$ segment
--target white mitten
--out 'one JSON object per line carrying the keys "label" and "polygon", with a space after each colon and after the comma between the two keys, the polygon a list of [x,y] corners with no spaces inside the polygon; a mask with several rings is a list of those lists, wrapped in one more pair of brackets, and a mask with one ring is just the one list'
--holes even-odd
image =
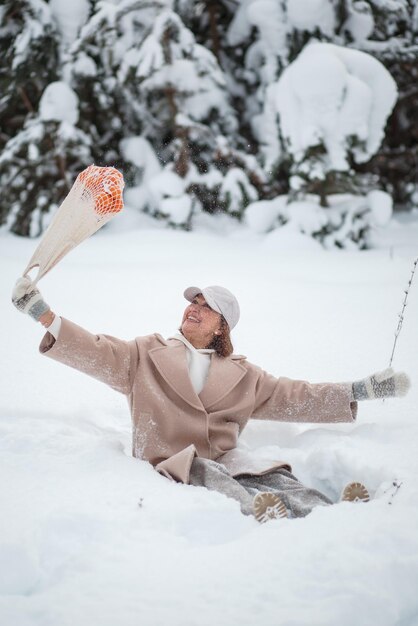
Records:
{"label": "white mitten", "polygon": [[18,278],[12,293],[12,301],[15,307],[20,311],[27,314],[36,321],[39,321],[40,317],[46,312],[50,310],[49,305],[44,301],[40,292],[28,277]]}
{"label": "white mitten", "polygon": [[410,380],[406,373],[403,372],[395,373],[391,367],[381,372],[376,373],[364,379],[352,383],[353,396],[356,401],[369,399],[405,396],[410,388]]}

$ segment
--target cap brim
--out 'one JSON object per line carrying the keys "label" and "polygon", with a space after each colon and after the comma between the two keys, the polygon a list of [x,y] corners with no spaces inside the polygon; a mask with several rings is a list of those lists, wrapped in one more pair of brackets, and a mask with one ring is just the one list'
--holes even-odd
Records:
{"label": "cap brim", "polygon": [[190,302],[199,294],[202,294],[212,310],[222,315],[222,311],[221,311],[216,303],[208,293],[205,293],[205,289],[198,288],[193,286],[188,288],[184,291],[184,298]]}
{"label": "cap brim", "polygon": [[192,302],[195,297],[199,294],[202,293],[202,289],[197,287],[192,286],[192,287],[187,288],[184,292],[184,298],[190,302]]}

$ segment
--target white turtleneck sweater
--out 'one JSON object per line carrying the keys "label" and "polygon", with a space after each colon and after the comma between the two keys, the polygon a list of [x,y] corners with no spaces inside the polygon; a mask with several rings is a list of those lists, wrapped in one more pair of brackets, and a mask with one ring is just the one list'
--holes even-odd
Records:
{"label": "white turtleneck sweater", "polygon": [[206,382],[211,360],[211,356],[215,351],[212,349],[197,349],[179,332],[168,338],[169,339],[174,339],[182,342],[187,348],[186,354],[189,370],[189,375],[196,394],[199,394],[202,390]]}
{"label": "white turtleneck sweater", "polygon": [[[168,338],[182,342],[187,348],[186,354],[188,365],[190,378],[194,389],[197,395],[201,392],[205,384],[210,366],[211,354],[215,351],[212,349],[197,349],[179,332],[178,332]],[[56,315],[53,321],[47,330],[57,339],[58,338],[61,326],[61,318]]]}

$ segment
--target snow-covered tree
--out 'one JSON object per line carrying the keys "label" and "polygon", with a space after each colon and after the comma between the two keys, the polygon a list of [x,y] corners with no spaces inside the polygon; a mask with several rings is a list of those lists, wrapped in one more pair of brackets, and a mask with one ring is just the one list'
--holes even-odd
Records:
{"label": "snow-covered tree", "polygon": [[264,102],[265,90],[271,83],[276,81],[287,65],[296,58],[311,37],[331,42],[337,25],[338,4],[329,0],[284,0],[280,2],[273,0],[244,0],[238,6],[227,32],[227,42],[231,48],[243,49],[242,66],[236,74],[236,80],[242,87],[243,94],[247,101],[245,116],[247,123],[251,125],[252,118],[259,113]]}
{"label": "snow-covered tree", "polygon": [[391,193],[397,205],[407,209],[418,202],[418,184],[415,172],[418,159],[418,128],[415,120],[418,106],[418,6],[416,2],[405,0],[394,2],[387,0],[369,0],[363,2],[371,17],[370,29],[366,38],[361,39],[353,32],[353,41],[351,45],[371,54],[384,65],[396,81],[399,93],[396,105],[387,125],[385,137],[378,153],[369,163],[361,168],[362,171],[371,172],[377,177],[382,187]]}
{"label": "snow-covered tree", "polygon": [[49,0],[49,5],[60,36],[60,44],[61,52],[64,62],[67,53],[69,49],[76,40],[80,32],[81,27],[85,25],[89,17],[92,10],[93,0],[71,0],[71,3],[66,0]]}
{"label": "snow-covered tree", "polygon": [[36,112],[39,100],[47,84],[57,78],[59,70],[58,51],[58,36],[48,4],[42,0],[3,0],[0,9],[0,140],[0,148],[21,129],[27,116]]}
{"label": "snow-covered tree", "polygon": [[0,187],[7,190],[7,194],[0,194],[0,225],[6,225],[14,233],[23,236],[38,236],[48,224],[50,215],[63,200],[80,170],[92,163],[90,139],[86,134],[75,126],[78,119],[78,100],[76,95],[64,82],[54,82],[49,85],[42,96],[39,107],[39,113],[29,117],[21,130],[7,142],[0,156]]}
{"label": "snow-covered tree", "polygon": [[[287,201],[308,193],[316,194],[325,205],[330,193],[380,187],[390,192],[398,202],[409,202],[414,193],[418,138],[414,118],[418,100],[418,57],[416,47],[418,11],[411,0],[222,0],[108,0],[48,0],[5,0],[0,8],[0,42],[5,53],[0,60],[0,145],[7,146],[2,158],[1,182],[6,185],[13,163],[27,161],[24,177],[16,176],[17,181],[27,180],[35,198],[42,184],[33,136],[40,138],[42,163],[60,162],[51,145],[60,145],[73,173],[89,163],[117,165],[124,173],[131,204],[162,219],[175,228],[192,228],[198,213],[225,212],[241,221],[246,214],[246,207],[287,195]],[[60,79],[72,87],[78,98],[79,118],[72,124],[73,140],[63,144],[63,120],[45,119],[38,110],[39,98],[49,83]],[[338,230],[358,245],[366,245],[367,220],[343,210],[311,234],[324,242]],[[393,86],[378,61],[390,71],[399,87],[399,99],[387,125],[388,133],[382,144],[383,130],[395,98]],[[14,213],[3,207],[0,221],[12,224],[18,202],[14,200]],[[44,224],[47,220],[30,219],[25,207],[18,223]],[[327,62],[315,53],[315,47],[328,46]],[[35,232],[38,226],[12,226],[20,232]],[[355,61],[356,50],[365,54],[362,62]]]}
{"label": "snow-covered tree", "polygon": [[[251,128],[252,116],[260,112],[260,105],[255,97],[260,86],[260,76],[246,62],[247,51],[256,40],[255,28],[250,27],[241,32],[240,27],[235,27],[234,37],[229,34],[236,21],[236,15],[243,15],[242,9],[248,2],[239,3],[229,0],[209,1],[196,3],[191,0],[175,0],[174,7],[181,17],[186,26],[192,31],[197,43],[202,45],[213,53],[225,77],[230,101],[235,111],[238,125],[237,129],[234,133],[234,142],[235,148],[247,154],[256,154],[258,147]],[[241,18],[239,25],[244,22]]]}
{"label": "snow-covered tree", "polygon": [[79,127],[92,139],[92,149],[95,163],[99,165],[115,164],[120,165],[119,152],[119,142],[123,137],[123,98],[118,87],[116,76],[119,62],[118,56],[115,52],[119,38],[117,6],[104,3],[82,29],[70,52],[70,61],[67,69],[70,75],[71,85],[79,97],[80,105]]}
{"label": "snow-covered tree", "polygon": [[224,47],[225,43],[223,40],[230,23],[237,8],[237,3],[229,0],[205,0],[202,2],[196,2],[193,0],[174,0],[172,9],[178,14],[185,26],[193,32],[197,42],[203,45],[213,53],[220,64],[223,68]]}
{"label": "snow-covered tree", "polygon": [[[225,66],[233,70],[233,77],[228,76],[228,83],[232,85],[235,94],[245,93],[243,100],[238,94],[234,104],[240,111],[240,133],[247,138],[251,148],[258,152],[257,137],[257,118],[264,106],[266,90],[272,82],[276,82],[287,66],[296,59],[309,41],[327,42],[368,52],[382,62],[392,75],[399,87],[399,99],[387,126],[387,137],[375,159],[366,164],[352,164],[355,170],[362,173],[362,179],[381,178],[381,185],[393,194],[398,202],[405,203],[414,191],[413,176],[417,157],[417,139],[413,120],[418,104],[418,88],[414,77],[418,75],[417,33],[418,9],[415,2],[408,0],[313,0],[242,0],[238,5],[225,33],[231,49],[240,50],[242,61],[239,67]],[[277,163],[275,176],[270,182],[270,192],[282,193],[286,191],[291,162],[285,149]],[[332,175],[335,188],[341,187],[341,176]],[[313,157],[323,158],[315,153]]]}
{"label": "snow-covered tree", "polygon": [[140,45],[159,12],[166,6],[166,1],[125,0],[119,3],[101,2],[97,4],[97,9],[80,32],[79,36],[70,49],[70,61],[65,71],[69,72],[71,84],[80,99],[80,115],[79,126],[92,138],[92,149],[96,163],[101,165],[110,164],[123,168],[126,164],[121,157],[120,142],[124,137],[140,133],[142,128],[142,110],[131,99],[131,95],[119,81],[118,74],[122,63],[132,47]]}
{"label": "snow-covered tree", "polygon": [[279,196],[271,200],[255,202],[249,205],[245,214],[245,220],[248,226],[257,233],[269,233],[277,229],[284,230],[279,234],[278,241],[289,235],[291,239],[296,234],[301,234],[309,236],[317,240],[326,248],[364,249],[370,246],[370,235],[374,227],[385,225],[389,220],[392,214],[392,199],[387,193],[377,190],[373,190],[362,196],[355,196],[348,194],[337,194],[329,197],[329,205],[326,209],[320,206],[318,196],[310,195],[304,199],[293,201],[286,195]]}
{"label": "snow-covered tree", "polygon": [[210,161],[219,135],[232,134],[237,127],[234,111],[229,103],[224,76],[213,54],[195,42],[193,35],[174,12],[164,11],[156,19],[152,30],[139,47],[132,47],[126,55],[120,71],[120,79],[133,100],[138,102],[144,117],[142,134],[153,143],[163,162],[174,160],[176,172],[181,176],[186,176],[189,162],[192,161],[203,170]]}
{"label": "snow-covered tree", "polygon": [[395,103],[397,94],[396,85],[390,75],[376,59],[364,53],[325,43],[313,43],[305,48],[296,60],[286,68],[277,82],[271,84],[267,89],[264,113],[258,120],[258,133],[264,147],[266,169],[274,172],[275,164],[284,152],[291,156],[291,188],[296,194],[314,192],[319,194],[325,207],[328,193],[353,189],[353,172],[351,166],[352,162],[361,163],[368,161],[378,149],[383,138],[386,121]]}
{"label": "snow-covered tree", "polygon": [[[253,194],[257,193],[247,177],[251,175],[247,170],[245,155],[241,156],[235,145],[235,136],[238,129],[237,116],[230,102],[224,75],[214,54],[196,42],[192,32],[186,28],[178,15],[171,11],[163,11],[158,16],[151,30],[140,46],[134,46],[126,53],[118,77],[123,83],[142,120],[142,136],[152,144],[162,164],[166,164],[170,181],[175,174],[185,181],[184,192],[194,199],[190,207],[195,205],[208,212],[223,210],[239,216]],[[241,174],[234,177],[228,171],[239,166]],[[156,214],[163,216],[165,212],[158,207]],[[235,180],[233,194],[230,188]],[[255,162],[252,169],[259,169]],[[188,225],[189,218],[183,224]]]}

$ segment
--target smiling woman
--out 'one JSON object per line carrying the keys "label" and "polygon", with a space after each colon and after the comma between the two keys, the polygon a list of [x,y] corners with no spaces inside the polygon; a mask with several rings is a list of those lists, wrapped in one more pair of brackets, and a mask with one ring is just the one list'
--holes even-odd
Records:
{"label": "smiling woman", "polygon": [[[204,290],[211,303],[211,307],[201,292],[194,294],[197,289],[192,287],[185,291],[185,298],[191,300],[192,304],[185,310],[180,331],[196,349],[208,348],[214,350],[220,357],[227,357],[234,353],[229,331],[235,326],[239,318],[239,308],[238,303],[227,290],[220,287],[211,287]],[[222,302],[223,309],[229,320],[229,324],[221,311],[219,302]]]}
{"label": "smiling woman", "polygon": [[201,294],[194,297],[191,304],[185,310],[182,322],[181,332],[196,349],[200,349],[207,348],[215,336],[221,334],[221,314],[210,308],[204,297]]}
{"label": "smiling woman", "polygon": [[[15,307],[41,322],[48,330],[40,345],[40,353],[100,380],[128,397],[133,425],[133,455],[152,464],[156,470],[169,479],[218,491],[238,501],[244,514],[253,514],[260,523],[276,517],[303,517],[316,506],[333,504],[324,494],[302,485],[292,473],[289,464],[282,460],[253,458],[238,447],[238,438],[250,418],[295,422],[354,422],[357,412],[357,400],[404,395],[410,384],[405,374],[394,374],[392,369],[353,383],[325,383],[315,384],[273,376],[247,360],[245,356],[233,354],[229,334],[239,320],[240,312],[237,299],[230,291],[221,286],[189,287],[183,294],[190,303],[185,310],[178,333],[166,339],[157,333],[127,341],[106,335],[94,335],[52,312],[35,285],[26,277],[17,281],[12,297]],[[359,483],[352,483],[343,491],[342,500],[369,500],[367,489]]]}

